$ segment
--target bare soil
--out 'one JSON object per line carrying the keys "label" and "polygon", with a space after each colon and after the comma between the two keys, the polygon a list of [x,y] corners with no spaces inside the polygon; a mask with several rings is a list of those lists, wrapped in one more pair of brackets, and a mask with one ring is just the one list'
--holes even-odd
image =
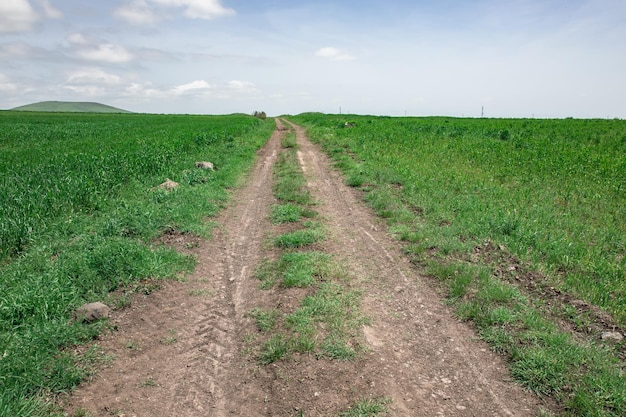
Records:
{"label": "bare soil", "polygon": [[280,141],[286,127],[279,121],[277,130],[259,154],[257,162],[244,185],[235,191],[231,203],[216,220],[218,225],[210,241],[172,234],[161,241],[197,255],[198,266],[185,282],[165,282],[161,290],[136,298],[131,306],[111,313],[115,330],[97,340],[99,347],[116,358],[65,400],[68,414],[87,411],[93,416],[157,417],[164,416],[336,416],[361,399],[386,397],[390,416],[533,416],[551,406],[510,380],[506,362],[478,339],[471,326],[456,319],[432,285],[418,273],[402,253],[401,246],[386,233],[384,224],[362,203],[357,192],[347,186],[318,147],[309,142],[301,128],[295,125],[299,147],[299,160],[329,237],[318,248],[339,258],[353,279],[349,286],[361,292],[361,307],[372,323],[361,330],[366,351],[353,361],[323,360],[312,355],[299,355],[262,367],[250,353],[258,330],[248,314],[253,307],[273,308],[284,303],[293,303],[293,292],[263,291],[252,274],[262,258],[273,256],[273,249],[266,243],[274,228],[267,219],[271,204],[276,203],[271,190],[273,166],[280,151]]}

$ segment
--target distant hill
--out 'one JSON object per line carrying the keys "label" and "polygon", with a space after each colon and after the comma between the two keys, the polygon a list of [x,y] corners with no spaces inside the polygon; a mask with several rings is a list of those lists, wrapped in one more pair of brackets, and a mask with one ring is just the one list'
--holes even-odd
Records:
{"label": "distant hill", "polygon": [[74,112],[97,113],[130,113],[132,112],[103,104],[92,102],[76,102],[54,101],[44,101],[40,102],[21,106],[11,109],[15,111],[51,112]]}

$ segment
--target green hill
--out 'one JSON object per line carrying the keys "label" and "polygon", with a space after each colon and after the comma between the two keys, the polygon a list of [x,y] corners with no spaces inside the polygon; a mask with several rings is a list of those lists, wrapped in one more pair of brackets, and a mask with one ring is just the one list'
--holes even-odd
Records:
{"label": "green hill", "polygon": [[40,102],[21,106],[11,109],[15,111],[51,112],[73,112],[96,113],[130,113],[132,112],[103,104],[92,102],[76,102],[54,101],[44,101]]}

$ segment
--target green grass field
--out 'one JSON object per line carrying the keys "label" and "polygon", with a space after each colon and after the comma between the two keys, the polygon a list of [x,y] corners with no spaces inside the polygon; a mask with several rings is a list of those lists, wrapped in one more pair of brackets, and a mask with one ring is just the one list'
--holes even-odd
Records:
{"label": "green grass field", "polygon": [[626,389],[624,343],[604,343],[593,329],[595,317],[586,310],[580,311],[569,300],[583,300],[604,310],[622,330],[626,324],[626,122],[621,120],[536,120],[428,118],[401,118],[305,114],[290,119],[307,127],[309,135],[329,153],[346,176],[346,183],[364,190],[364,198],[388,223],[390,232],[405,243],[405,252],[424,273],[438,279],[448,294],[448,300],[462,319],[473,321],[481,337],[510,358],[512,375],[522,384],[541,395],[554,396],[564,407],[566,415],[620,416],[626,414]]}
{"label": "green grass field", "polygon": [[[617,120],[547,120],[404,118],[303,114],[291,119],[306,126],[312,139],[320,143],[344,173],[348,184],[363,190],[365,200],[388,222],[390,231],[406,244],[405,251],[419,269],[439,281],[460,318],[473,321],[480,336],[509,358],[513,378],[539,394],[554,397],[563,405],[566,415],[617,416],[626,414],[624,343],[608,344],[584,330],[592,319],[568,304],[553,303],[545,294],[562,294],[559,300],[580,299],[607,312],[620,329],[626,326],[626,121]],[[179,277],[194,266],[194,260],[154,243],[162,233],[190,233],[207,237],[212,230],[208,218],[223,208],[229,190],[253,162],[256,150],[269,138],[275,123],[243,115],[209,116],[67,113],[0,112],[0,416],[54,416],[54,396],[68,391],[89,374],[95,363],[109,360],[95,349],[80,354],[71,347],[92,339],[106,324],[81,324],[70,320],[73,309],[87,301],[104,300],[114,307],[126,305],[126,296],[111,296],[114,289],[147,293],[158,287],[158,278]],[[274,224],[289,223],[298,230],[275,237],[273,244],[285,254],[256,271],[265,288],[315,288],[319,291],[304,300],[298,311],[281,321],[274,310],[251,312],[266,340],[260,362],[270,363],[293,351],[317,349],[331,357],[342,355],[333,341],[317,347],[305,337],[315,332],[302,321],[318,304],[328,307],[328,316],[336,313],[326,294],[337,293],[332,286],[315,286],[318,278],[335,271],[326,256],[315,251],[302,255],[292,251],[324,237],[293,155],[286,151],[276,169],[274,192],[280,203],[272,207],[271,219]],[[534,292],[516,282],[516,274],[533,277]],[[168,177],[181,185],[170,193],[157,187]],[[195,169],[195,161],[213,161],[217,171]],[[293,135],[287,135],[282,146],[288,151],[296,146]],[[563,330],[563,323],[580,330],[577,336]],[[345,298],[338,303],[350,307],[355,300]]]}
{"label": "green grass field", "polygon": [[[163,233],[192,233],[207,237],[212,229],[207,217],[217,214],[228,198],[228,191],[251,165],[258,150],[270,136],[275,123],[243,115],[221,116],[169,116],[161,115],[0,112],[0,416],[46,416],[55,413],[47,404],[59,393],[68,391],[89,374],[94,361],[105,360],[96,350],[83,354],[74,353],[72,346],[89,340],[102,329],[103,323],[87,325],[70,320],[73,309],[86,302],[104,300],[113,307],[125,305],[125,297],[111,297],[111,291],[124,287],[126,293],[151,291],[158,287],[157,278],[176,277],[194,267],[194,260],[153,242]],[[179,188],[168,192],[157,187],[167,178],[179,182]],[[197,169],[195,161],[211,161],[216,171]]]}
{"label": "green grass field", "polygon": [[[314,125],[309,131],[330,153],[343,155],[349,182],[354,185],[369,183],[389,185],[396,190],[395,195],[414,211],[424,214],[422,228],[436,228],[441,236],[422,244],[446,252],[463,250],[487,239],[504,246],[515,256],[531,261],[555,285],[605,309],[622,325],[626,325],[626,260],[624,256],[626,244],[626,122],[619,120],[521,120],[424,118],[414,119],[353,117],[355,128],[337,128],[345,118],[310,114],[294,119]],[[374,192],[368,198],[385,216],[385,201]]]}

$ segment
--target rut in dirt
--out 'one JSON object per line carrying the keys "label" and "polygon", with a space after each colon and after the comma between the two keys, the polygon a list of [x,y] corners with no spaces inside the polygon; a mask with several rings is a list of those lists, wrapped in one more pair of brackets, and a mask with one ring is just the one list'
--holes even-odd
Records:
{"label": "rut in dirt", "polygon": [[[118,358],[93,381],[81,387],[70,400],[68,410],[85,409],[95,416],[337,416],[360,400],[384,398],[391,416],[533,416],[548,405],[511,381],[505,361],[479,340],[468,325],[457,320],[435,292],[402,255],[401,248],[385,231],[385,226],[361,201],[358,192],[346,186],[325,155],[306,138],[303,128],[278,120],[278,129],[261,152],[245,186],[235,192],[232,204],[220,215],[214,237],[194,250],[199,265],[187,283],[173,283],[112,318],[120,330],[104,338],[100,345]],[[248,350],[258,331],[247,313],[256,307],[278,308],[294,300],[285,299],[293,293],[262,291],[253,272],[263,258],[274,255],[265,240],[276,233],[268,219],[269,208],[276,201],[272,195],[272,168],[279,154],[283,122],[296,132],[300,164],[328,235],[319,249],[339,259],[353,279],[349,285],[361,293],[361,308],[372,322],[360,330],[364,353],[349,362],[302,354],[264,366]],[[139,349],[127,348],[131,339]]]}

